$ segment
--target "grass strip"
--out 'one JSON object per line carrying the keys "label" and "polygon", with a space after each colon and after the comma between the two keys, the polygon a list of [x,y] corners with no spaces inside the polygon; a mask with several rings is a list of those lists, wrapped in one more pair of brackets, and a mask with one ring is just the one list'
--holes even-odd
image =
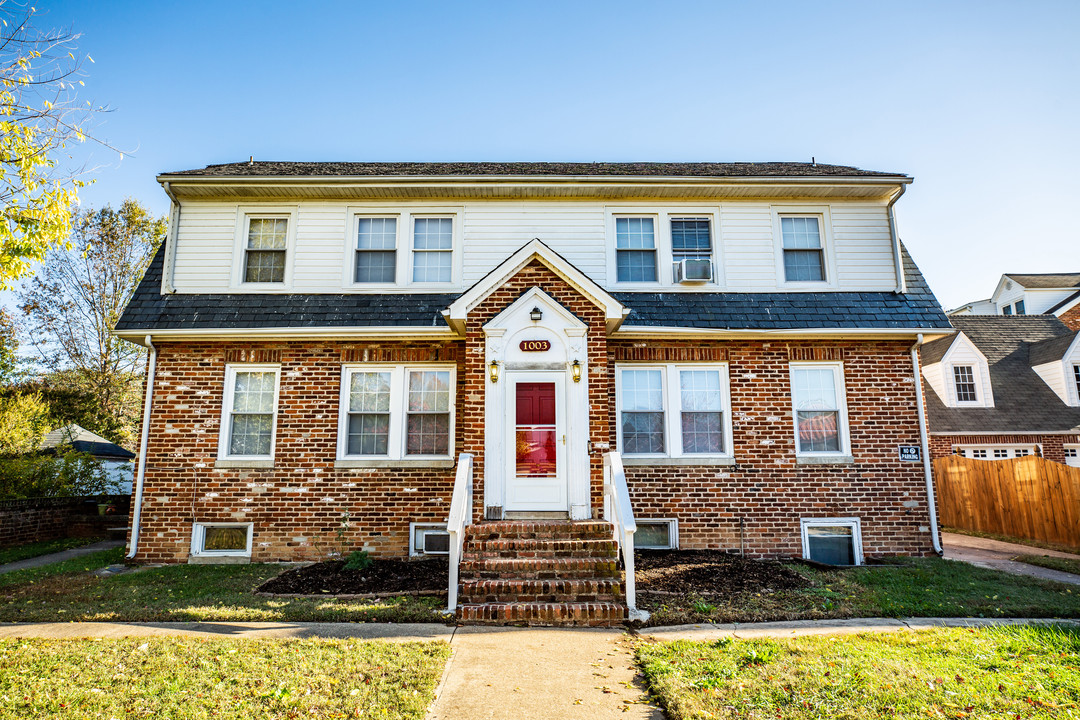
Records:
{"label": "grass strip", "polygon": [[1022,555],[1014,558],[1014,560],[1028,564],[1069,573],[1080,575],[1080,557],[1075,559],[1041,555]]}
{"label": "grass strip", "polygon": [[653,596],[641,591],[638,605],[652,613],[647,625],[654,626],[709,622],[719,623],[862,617],[1022,617],[1070,618],[1080,617],[1080,588],[1066,584],[1033,579],[937,558],[908,559],[903,565],[819,570],[800,565],[790,566],[811,581],[812,585],[804,589],[723,594],[702,597],[691,594],[680,596]]}
{"label": "grass strip", "polygon": [[1012,626],[980,629],[947,629],[848,636],[697,642],[682,641],[638,646],[637,657],[653,693],[660,699],[672,720],[711,718],[775,718],[795,720],[828,717],[857,720],[861,718],[1031,718],[1075,717],[1080,711],[1080,630],[1071,626]]}
{"label": "grass strip", "polygon": [[0,565],[62,551],[95,543],[105,539],[100,537],[77,537],[73,538],[63,538],[0,549]]}
{"label": "grass strip", "polygon": [[114,548],[88,554],[56,563],[35,568],[31,568],[0,574],[0,589],[23,585],[33,584],[52,577],[86,573],[112,564],[121,563],[124,558],[124,548]]}
{"label": "grass strip", "polygon": [[[103,578],[88,575],[86,570],[94,565],[101,566],[122,561],[122,548],[94,562],[89,561],[98,554],[80,558],[81,564],[68,566],[66,573],[55,571],[56,565],[35,570],[54,570],[52,575],[28,577],[25,571],[0,576],[0,621],[45,622],[61,619],[67,621],[318,621],[341,622],[440,622],[445,600],[431,597],[388,597],[366,600],[341,600],[316,596],[309,598],[271,598],[254,595],[254,588],[283,570],[280,565],[268,564],[235,565],[173,565]],[[10,575],[22,575],[15,582],[3,583]]]}
{"label": "grass strip", "polygon": [[450,652],[447,643],[395,643],[316,639],[294,640],[263,640],[164,638],[114,640],[0,640],[0,719],[73,717],[118,718],[136,717],[245,719],[250,718],[324,718],[363,717],[399,720],[424,717]]}

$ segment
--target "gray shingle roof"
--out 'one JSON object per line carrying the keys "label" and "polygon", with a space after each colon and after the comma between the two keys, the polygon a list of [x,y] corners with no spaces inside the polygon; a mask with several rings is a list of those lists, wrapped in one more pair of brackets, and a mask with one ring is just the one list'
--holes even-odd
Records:
{"label": "gray shingle roof", "polygon": [[60,448],[69,446],[77,452],[84,452],[97,457],[125,459],[133,459],[137,456],[132,452],[76,424],[73,423],[47,433],[42,439],[40,449],[47,452],[55,452]]}
{"label": "gray shingle roof", "polygon": [[1061,360],[1075,339],[1075,333],[1063,335],[1031,344],[1029,348],[1029,359],[1032,366],[1036,366],[1047,363]]}
{"label": "gray shingle roof", "polygon": [[1032,369],[1031,346],[1060,338],[1072,339],[1076,334],[1052,315],[1000,316],[961,315],[951,317],[952,324],[972,341],[986,357],[989,365],[995,408],[946,408],[938,395],[927,386],[925,393],[930,431],[937,433],[963,433],[1060,432],[1080,429],[1080,409],[1067,406]]}
{"label": "gray shingle roof", "polygon": [[1006,276],[1026,288],[1035,289],[1074,288],[1080,286],[1080,273],[1027,274],[1006,273]]}
{"label": "gray shingle roof", "polygon": [[282,176],[298,177],[427,176],[570,176],[746,177],[908,177],[901,173],[870,171],[848,166],[791,162],[693,162],[689,163],[643,162],[593,163],[571,162],[309,162],[257,161],[209,165],[204,168],[165,173],[171,176],[235,177],[259,177]]}
{"label": "gray shingle roof", "polygon": [[[720,329],[894,328],[949,328],[948,320],[905,248],[903,254],[909,292],[903,296],[892,292],[745,293],[612,293],[619,301],[631,309],[626,325]],[[115,329],[120,330],[353,327],[446,327],[442,312],[458,294],[176,294],[164,296],[160,293],[164,249],[158,252]]]}

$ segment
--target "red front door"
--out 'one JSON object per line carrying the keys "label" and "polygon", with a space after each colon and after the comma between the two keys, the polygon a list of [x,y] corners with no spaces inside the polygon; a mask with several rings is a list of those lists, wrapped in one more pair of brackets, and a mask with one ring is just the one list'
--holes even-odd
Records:
{"label": "red front door", "polygon": [[517,477],[543,478],[556,476],[557,431],[556,426],[555,383],[519,382],[516,386],[516,431],[515,436]]}
{"label": "red front door", "polygon": [[565,444],[564,412],[562,405],[565,386],[561,377],[550,381],[545,381],[544,376],[551,377],[554,373],[528,373],[519,380],[513,378],[508,383],[510,416],[507,420],[508,442],[505,509],[509,511],[567,512],[567,483],[564,454]]}

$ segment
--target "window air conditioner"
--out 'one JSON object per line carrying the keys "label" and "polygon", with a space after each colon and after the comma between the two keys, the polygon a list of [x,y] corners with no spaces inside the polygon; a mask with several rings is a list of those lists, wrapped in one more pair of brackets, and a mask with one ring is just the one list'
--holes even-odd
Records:
{"label": "window air conditioner", "polygon": [[686,283],[707,282],[712,280],[712,264],[710,259],[684,259],[677,262],[675,266],[676,283]]}
{"label": "window air conditioner", "polygon": [[427,555],[438,554],[449,554],[449,533],[444,529],[428,528],[416,528],[416,545],[421,554]]}

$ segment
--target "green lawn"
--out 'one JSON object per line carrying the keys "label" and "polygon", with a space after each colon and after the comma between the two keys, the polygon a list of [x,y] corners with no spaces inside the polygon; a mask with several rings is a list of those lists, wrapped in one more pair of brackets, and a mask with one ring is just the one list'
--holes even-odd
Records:
{"label": "green lawn", "polygon": [[229,719],[266,718],[423,718],[451,651],[443,642],[399,644],[350,640],[215,640],[167,638],[114,640],[0,640],[0,719],[55,718],[215,718]]}
{"label": "green lawn", "polygon": [[339,600],[330,598],[276,599],[254,595],[253,589],[282,570],[282,566],[270,564],[232,565],[173,565],[102,578],[89,575],[88,570],[123,561],[123,549],[115,549],[41,568],[0,575],[0,621],[45,622],[58,621],[338,621],[361,622],[441,622],[438,612],[446,606],[442,598],[389,597],[377,600]]}
{"label": "green lawn", "polygon": [[1080,557],[1074,558],[1065,558],[1053,556],[1039,555],[1021,555],[1013,559],[1029,564],[1074,574],[1080,574]]}
{"label": "green lawn", "polygon": [[879,566],[821,571],[798,565],[790,566],[812,582],[809,588],[774,592],[723,594],[712,596],[650,596],[644,593],[639,598],[639,606],[651,611],[649,626],[707,622],[752,622],[780,620],[885,616],[890,617],[1080,617],[1080,587],[1012,575],[936,558],[909,559],[898,566]]}
{"label": "green lawn", "polygon": [[99,537],[81,538],[63,538],[0,549],[0,565],[48,554],[95,543],[103,539]]}
{"label": "green lawn", "polygon": [[1063,626],[941,630],[773,640],[723,640],[712,642],[680,642],[640,645],[636,655],[654,694],[659,697],[672,720],[711,718],[772,718],[800,720],[814,718],[1069,718],[1080,714],[1080,630]]}

